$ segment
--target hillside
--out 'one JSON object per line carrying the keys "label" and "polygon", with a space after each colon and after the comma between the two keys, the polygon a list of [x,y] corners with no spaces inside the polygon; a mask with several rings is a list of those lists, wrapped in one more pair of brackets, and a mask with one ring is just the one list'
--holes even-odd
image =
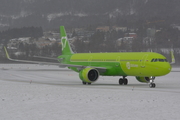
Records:
{"label": "hillside", "polygon": [[142,21],[165,20],[172,24],[179,24],[180,18],[180,0],[97,0],[90,0],[92,1],[86,0],[14,0],[10,2],[7,0],[1,0],[0,9],[0,30],[17,27],[30,26],[37,26],[37,27],[41,26],[46,29],[54,28],[60,25],[72,26],[77,27],[77,26],[96,25],[107,25],[110,21],[112,24],[116,24],[123,25],[123,20],[130,21],[137,21],[141,20]]}

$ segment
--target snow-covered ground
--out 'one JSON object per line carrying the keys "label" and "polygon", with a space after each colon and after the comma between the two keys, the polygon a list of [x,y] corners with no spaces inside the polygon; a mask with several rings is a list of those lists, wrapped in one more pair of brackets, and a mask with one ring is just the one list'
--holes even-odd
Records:
{"label": "snow-covered ground", "polygon": [[165,76],[156,78],[156,88],[149,88],[147,84],[140,83],[133,77],[128,77],[130,83],[126,86],[119,86],[118,81],[119,77],[100,77],[99,80],[91,85],[82,85],[77,73],[74,72],[67,69],[58,68],[57,66],[45,66],[21,64],[0,64],[0,120],[86,120],[150,120],[180,120],[180,68],[174,68],[172,72]]}

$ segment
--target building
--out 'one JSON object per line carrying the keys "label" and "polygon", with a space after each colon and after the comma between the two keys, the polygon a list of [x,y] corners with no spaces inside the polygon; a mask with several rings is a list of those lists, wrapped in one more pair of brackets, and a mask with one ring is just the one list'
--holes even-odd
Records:
{"label": "building", "polygon": [[148,28],[147,31],[147,37],[155,37],[156,31],[156,29],[152,28]]}
{"label": "building", "polygon": [[96,31],[108,32],[110,30],[109,26],[100,26],[102,27],[98,27],[97,26]]}
{"label": "building", "polygon": [[127,31],[127,27],[120,27],[114,26],[111,28],[117,31],[123,31],[123,32]]}
{"label": "building", "polygon": [[137,34],[135,33],[125,33],[125,37],[132,37],[133,39],[137,38]]}

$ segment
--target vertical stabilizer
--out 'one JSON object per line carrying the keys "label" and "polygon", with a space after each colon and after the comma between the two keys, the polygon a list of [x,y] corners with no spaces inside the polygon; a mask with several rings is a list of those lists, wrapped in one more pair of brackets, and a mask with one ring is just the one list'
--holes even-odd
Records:
{"label": "vertical stabilizer", "polygon": [[61,38],[62,50],[62,54],[64,55],[68,54],[66,55],[70,54],[73,54],[73,52],[67,39],[66,31],[65,30],[64,26],[60,26],[60,32]]}

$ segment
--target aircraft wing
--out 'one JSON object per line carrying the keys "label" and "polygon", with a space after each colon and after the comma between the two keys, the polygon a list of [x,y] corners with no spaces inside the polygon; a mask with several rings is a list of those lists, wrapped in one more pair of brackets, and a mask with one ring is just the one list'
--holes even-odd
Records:
{"label": "aircraft wing", "polygon": [[[22,60],[14,59],[10,58],[10,57],[6,48],[5,46],[4,48],[6,55],[7,59],[10,59],[8,60],[19,62],[30,63],[44,65],[55,65],[63,68],[66,67],[75,67],[80,69],[80,70],[85,68],[89,66],[75,65],[71,64],[67,64],[52,62],[46,62],[36,61]],[[105,72],[107,68],[103,67],[94,67],[96,66],[92,67],[96,69],[100,71],[98,72]],[[60,60],[58,58],[55,60]],[[43,58],[47,58],[45,57],[40,57]]]}
{"label": "aircraft wing", "polygon": [[4,47],[4,48],[6,55],[7,59],[11,60],[12,61],[22,62],[27,63],[31,63],[45,65],[60,65],[60,63],[44,62],[36,61],[21,60],[15,59],[10,58],[10,57],[7,51],[6,47]]}
{"label": "aircraft wing", "polygon": [[32,57],[45,59],[54,60],[62,60],[58,58],[53,58],[40,56],[34,56]]}

